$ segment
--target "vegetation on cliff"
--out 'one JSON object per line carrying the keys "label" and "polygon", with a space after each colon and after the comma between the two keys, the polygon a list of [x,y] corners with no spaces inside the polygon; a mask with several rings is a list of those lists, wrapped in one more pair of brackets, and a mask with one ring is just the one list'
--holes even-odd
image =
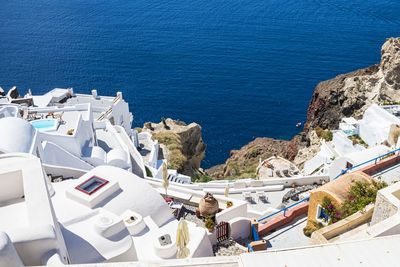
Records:
{"label": "vegetation on cliff", "polygon": [[200,163],[203,158],[206,147],[201,136],[201,128],[197,123],[192,123],[188,125],[183,122],[176,120],[162,118],[160,123],[145,123],[142,130],[151,133],[153,140],[158,140],[160,147],[160,158],[166,158],[168,162],[168,168],[175,169],[179,172],[193,177],[195,172],[200,168]]}

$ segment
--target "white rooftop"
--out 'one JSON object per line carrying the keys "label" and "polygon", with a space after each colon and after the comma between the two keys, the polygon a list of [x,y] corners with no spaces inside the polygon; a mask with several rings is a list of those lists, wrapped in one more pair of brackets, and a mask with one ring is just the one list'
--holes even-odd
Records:
{"label": "white rooftop", "polygon": [[381,156],[391,151],[390,148],[384,145],[379,145],[360,151],[353,152],[345,155],[345,157],[351,159],[352,163],[358,164],[362,163],[376,157]]}
{"label": "white rooftop", "polygon": [[298,266],[316,267],[325,266],[398,266],[400,250],[400,236],[396,235],[366,240],[312,246],[271,251],[243,254],[239,257],[243,266],[274,266],[287,266],[285,267]]}

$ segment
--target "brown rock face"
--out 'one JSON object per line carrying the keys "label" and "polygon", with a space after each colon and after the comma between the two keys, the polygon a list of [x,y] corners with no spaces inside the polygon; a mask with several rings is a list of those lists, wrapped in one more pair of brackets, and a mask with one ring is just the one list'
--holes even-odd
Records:
{"label": "brown rock face", "polygon": [[371,103],[392,103],[400,101],[400,38],[388,38],[382,47],[381,52],[381,63],[359,70],[346,74],[340,75],[331,80],[320,82],[315,89],[314,93],[310,102],[307,114],[307,122],[305,126],[305,130],[313,129],[318,126],[324,129],[333,129],[337,128],[341,118],[353,116],[359,119]]}
{"label": "brown rock face", "polygon": [[176,169],[181,173],[191,176],[193,175],[193,171],[199,169],[201,161],[204,157],[206,146],[201,137],[201,129],[200,125],[193,123],[187,125],[181,121],[169,119],[165,119],[165,125],[163,122],[157,123],[145,123],[142,131],[146,131],[152,134],[154,139],[159,141],[161,151],[160,156],[168,160],[169,167]]}

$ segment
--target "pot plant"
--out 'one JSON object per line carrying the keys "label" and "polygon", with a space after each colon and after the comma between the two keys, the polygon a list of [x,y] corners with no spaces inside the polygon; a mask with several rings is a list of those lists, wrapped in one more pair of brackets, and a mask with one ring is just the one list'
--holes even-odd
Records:
{"label": "pot plant", "polygon": [[227,209],[228,208],[234,205],[233,204],[231,201],[227,201],[226,204]]}
{"label": "pot plant", "polygon": [[215,224],[211,217],[207,217],[205,224],[205,227],[210,231],[208,232],[212,232],[215,226]]}

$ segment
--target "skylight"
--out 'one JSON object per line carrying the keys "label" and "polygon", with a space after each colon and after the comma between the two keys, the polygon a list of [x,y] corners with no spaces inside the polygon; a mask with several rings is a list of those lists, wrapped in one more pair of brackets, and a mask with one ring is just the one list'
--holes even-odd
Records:
{"label": "skylight", "polygon": [[87,194],[90,195],[108,183],[108,181],[99,177],[95,176],[92,176],[92,177],[75,187],[75,189]]}

